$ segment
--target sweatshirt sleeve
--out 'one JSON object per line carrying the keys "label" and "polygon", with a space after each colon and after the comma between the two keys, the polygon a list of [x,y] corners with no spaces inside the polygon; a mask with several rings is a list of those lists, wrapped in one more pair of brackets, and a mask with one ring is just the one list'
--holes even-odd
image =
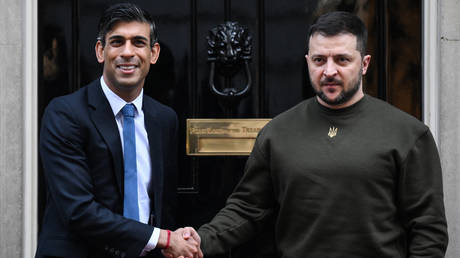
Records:
{"label": "sweatshirt sleeve", "polygon": [[200,227],[198,232],[202,240],[201,247],[205,255],[212,255],[225,253],[232,248],[241,244],[251,239],[270,217],[273,211],[275,201],[268,162],[260,150],[257,142],[246,164],[244,175],[228,199],[225,207],[213,218],[211,222]]}
{"label": "sweatshirt sleeve", "polygon": [[403,163],[400,171],[398,189],[398,199],[400,213],[403,225],[407,233],[408,245],[408,257],[413,258],[429,257],[432,258],[440,258],[444,257],[448,241],[447,225],[445,215],[443,200],[442,174],[439,156],[434,140],[428,129],[424,134],[419,137],[412,148],[409,151]]}

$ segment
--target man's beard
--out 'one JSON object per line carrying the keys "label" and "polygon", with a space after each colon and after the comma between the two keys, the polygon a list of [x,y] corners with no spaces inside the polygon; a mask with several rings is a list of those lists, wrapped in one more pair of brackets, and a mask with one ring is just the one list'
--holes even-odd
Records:
{"label": "man's beard", "polygon": [[[362,69],[361,69],[356,82],[351,89],[345,89],[342,81],[337,80],[333,78],[327,79],[320,81],[320,86],[319,84],[318,91],[314,86],[313,89],[318,97],[326,103],[332,106],[336,106],[344,103],[350,100],[358,91],[359,90],[362,78]],[[336,84],[341,85],[343,89],[341,93],[334,99],[330,100],[322,90],[321,92],[321,86],[327,83],[332,83]]]}

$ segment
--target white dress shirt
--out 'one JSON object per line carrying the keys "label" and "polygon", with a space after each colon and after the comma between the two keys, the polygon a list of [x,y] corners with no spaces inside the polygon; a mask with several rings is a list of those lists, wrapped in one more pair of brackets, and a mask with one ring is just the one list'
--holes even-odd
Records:
{"label": "white dress shirt", "polygon": [[[137,174],[139,217],[139,221],[146,224],[148,223],[150,212],[150,200],[148,194],[148,189],[151,178],[151,164],[149,143],[144,121],[144,114],[142,109],[143,97],[143,88],[137,98],[131,102],[135,107],[135,118],[134,116],[135,130],[136,156]],[[118,128],[123,149],[124,144],[123,137],[123,116],[121,110],[128,103],[117,95],[108,87],[103,78],[103,76],[101,76],[100,82],[104,93],[110,105],[115,117]],[[159,228],[154,228],[152,235],[142,253],[143,254],[155,248],[159,238],[160,230]]]}

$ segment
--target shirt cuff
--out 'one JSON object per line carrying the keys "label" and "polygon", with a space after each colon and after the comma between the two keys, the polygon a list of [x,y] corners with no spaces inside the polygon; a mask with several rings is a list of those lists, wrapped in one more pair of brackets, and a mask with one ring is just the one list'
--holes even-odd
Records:
{"label": "shirt cuff", "polygon": [[160,229],[155,227],[153,232],[147,244],[142,251],[140,256],[145,256],[149,252],[155,248],[158,242],[159,237],[160,233]]}

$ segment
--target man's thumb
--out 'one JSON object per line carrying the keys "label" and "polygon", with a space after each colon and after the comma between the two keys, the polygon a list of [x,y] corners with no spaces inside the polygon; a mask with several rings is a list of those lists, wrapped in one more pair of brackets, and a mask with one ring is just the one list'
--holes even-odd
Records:
{"label": "man's thumb", "polygon": [[185,229],[183,232],[183,234],[182,234],[184,239],[186,240],[190,238],[191,234],[190,235],[190,230],[189,229]]}

